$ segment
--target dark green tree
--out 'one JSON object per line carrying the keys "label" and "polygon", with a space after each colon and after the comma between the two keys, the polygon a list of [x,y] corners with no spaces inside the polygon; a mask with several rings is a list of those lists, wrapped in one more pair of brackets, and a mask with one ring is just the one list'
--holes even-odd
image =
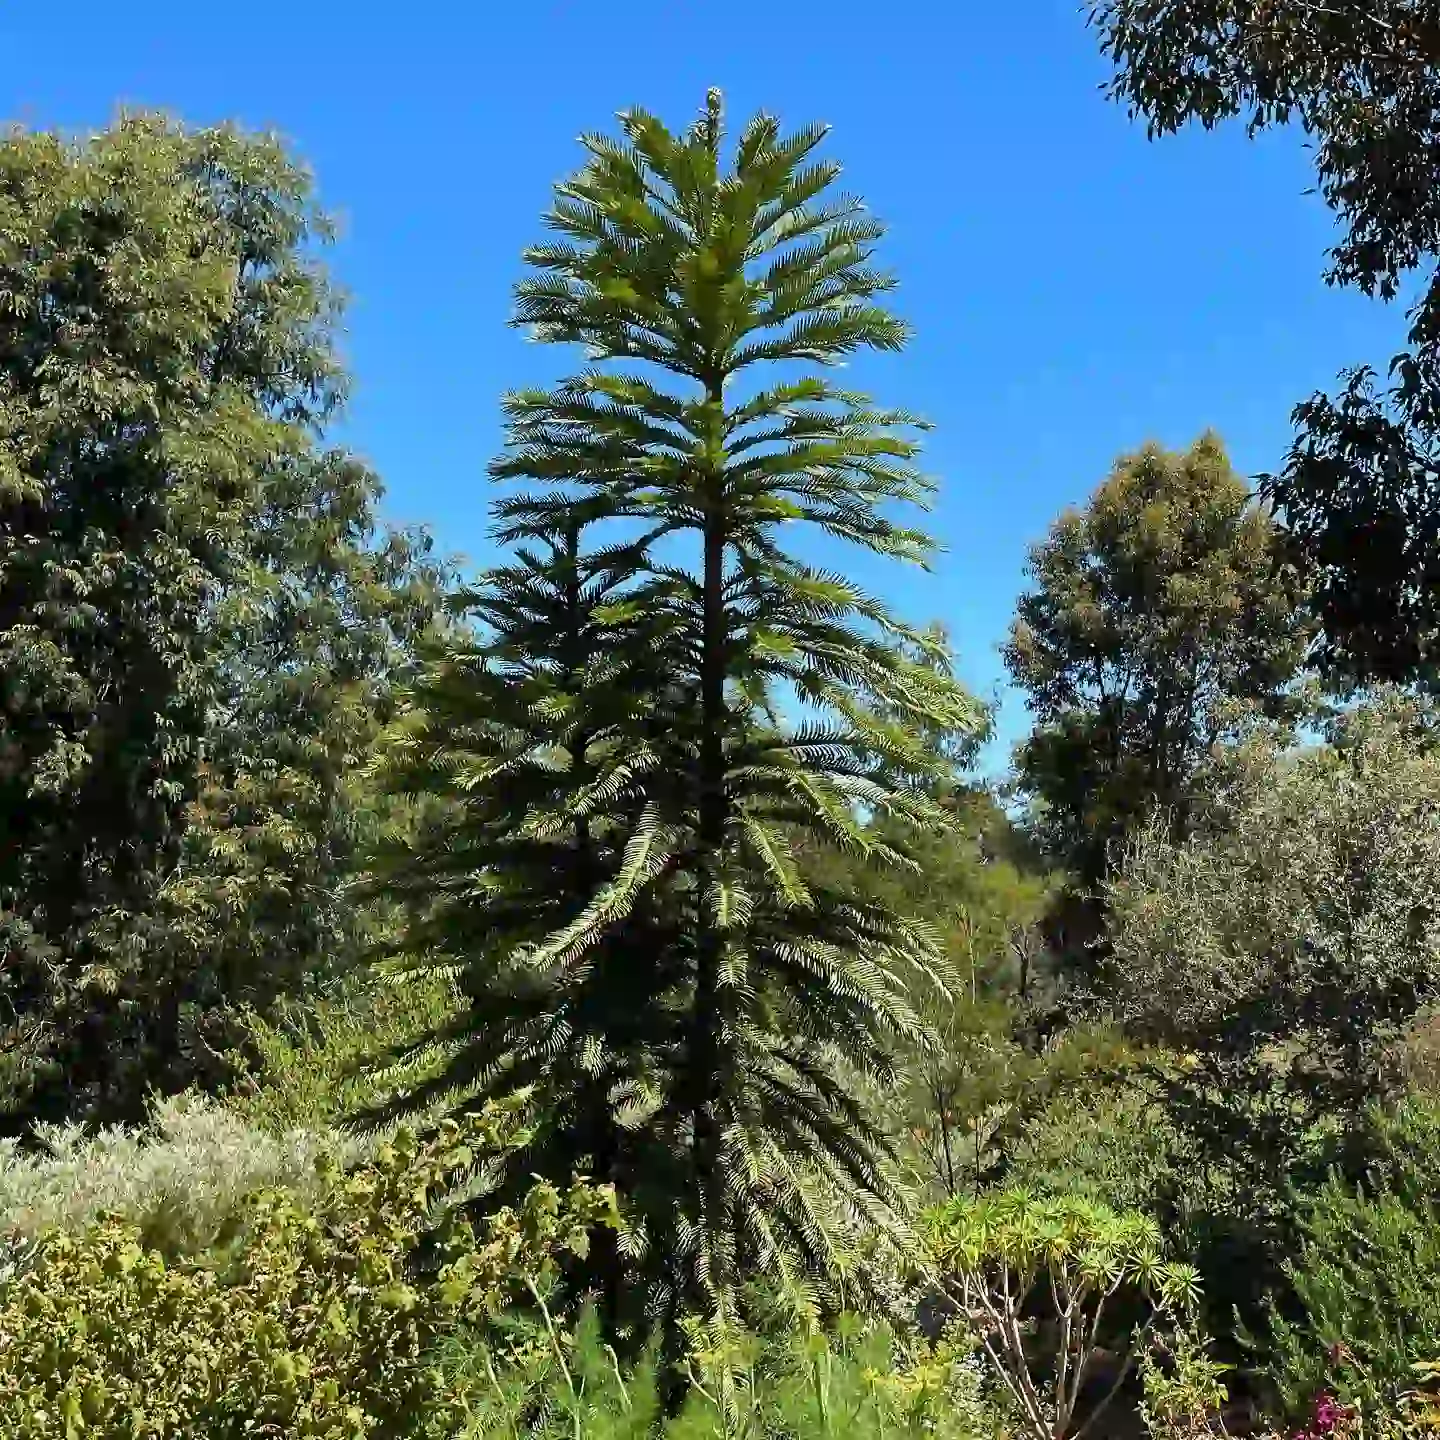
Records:
{"label": "dark green tree", "polygon": [[274,480],[262,520],[250,537],[251,569],[247,580],[225,593],[210,640],[215,671],[198,791],[187,812],[184,842],[159,894],[158,915],[183,1008],[187,1050],[173,1076],[174,1083],[221,1083],[234,1067],[240,1007],[266,1013],[280,996],[309,996],[334,987],[362,967],[364,956],[386,930],[388,907],[380,896],[360,904],[351,886],[388,817],[390,802],[376,791],[367,769],[374,742],[394,710],[397,684],[410,676],[418,646],[436,627],[449,572],[433,560],[424,534],[376,534],[373,512],[379,489],[375,476],[342,452],[324,452]]}
{"label": "dark green tree", "polygon": [[1330,252],[1325,279],[1390,301],[1417,278],[1407,343],[1381,378],[1367,365],[1346,374],[1337,395],[1316,394],[1295,409],[1296,438],[1282,470],[1263,481],[1300,559],[1312,572],[1316,604],[1325,627],[1321,658],[1341,680],[1433,678],[1440,630],[1440,522],[1435,486],[1440,469],[1440,285],[1434,277],[1440,239],[1440,15],[1428,0],[1096,0],[1090,15],[1116,68],[1111,91],[1149,121],[1153,133],[1171,133],[1194,119],[1208,128],[1237,117],[1252,133],[1290,123],[1309,135],[1318,188],[1337,218],[1340,238]]}
{"label": "dark green tree", "polygon": [[[191,132],[163,119],[135,115],[84,141],[15,132],[0,145],[0,572],[0,974],[8,1109],[17,1123],[30,1114],[134,1114],[150,1084],[181,1084],[212,1063],[193,1020],[239,982],[248,996],[266,993],[265,968],[289,969],[320,945],[300,938],[314,897],[291,862],[295,847],[327,846],[347,823],[331,804],[295,793],[347,761],[340,712],[386,665],[353,630],[357,607],[368,607],[367,634],[402,635],[412,622],[373,598],[411,558],[369,543],[373,477],[318,448],[320,429],[342,395],[330,342],[333,299],[309,249],[326,231],[305,175],[276,143],[223,128]],[[258,829],[306,828],[305,810],[334,830],[257,853]],[[243,935],[257,908],[238,891],[263,885],[289,910]],[[287,710],[282,691],[306,671],[314,692]]]}
{"label": "dark green tree", "polygon": [[[578,1167],[626,1193],[636,1238],[666,1220],[676,1184],[674,1150],[655,1123],[662,1068],[683,1042],[683,1013],[669,1000],[683,983],[683,940],[672,919],[636,902],[575,962],[532,963],[534,950],[582,916],[598,890],[621,883],[646,806],[645,781],[660,764],[659,735],[647,734],[666,686],[660,631],[638,623],[648,587],[634,582],[646,555],[643,542],[584,549],[586,507],[577,501],[558,520],[517,521],[502,530],[516,557],[452,599],[464,625],[433,646],[385,740],[380,767],[389,790],[410,799],[374,856],[370,891],[402,906],[405,920],[383,965],[387,979],[425,987],[438,975],[453,977],[463,1004],[455,1014],[421,1033],[395,1056],[396,1096],[377,1116],[421,1110],[479,1094],[527,1092],[528,1138],[490,1178],[484,1198],[491,1204],[511,1203],[540,1174],[567,1175]],[[613,1233],[601,1232],[581,1269],[582,1281],[598,1288],[611,1330],[630,1321],[643,1336],[646,1312],[624,1313],[623,1282],[633,1277]]]}
{"label": "dark green tree", "polygon": [[1182,454],[1151,446],[1120,460],[1083,510],[1065,512],[1030,555],[1031,588],[1022,595],[1005,658],[1037,722],[1016,756],[1019,782],[1035,803],[1035,824],[1048,852],[1089,892],[1107,875],[1114,845],[1157,809],[1183,830],[1199,772],[1213,746],[1257,719],[1293,719],[1299,714],[1295,683],[1306,654],[1309,630],[1294,584],[1282,567],[1274,525],[1232,469],[1219,440],[1207,435]]}
{"label": "dark green tree", "polygon": [[[652,1306],[666,1320],[698,1312],[723,1329],[734,1318],[741,1278],[765,1276],[834,1303],[856,1235],[896,1216],[885,1139],[841,1071],[893,1073],[893,1036],[920,1037],[911,973],[944,971],[943,950],[928,928],[846,887],[807,883],[796,857],[802,838],[894,865],[906,857],[868,827],[867,813],[943,830],[950,821],[923,789],[887,778],[936,768],[920,730],[978,724],[974,704],[946,673],[897,647],[938,648],[844,579],[801,563],[781,543],[803,525],[897,558],[924,559],[925,537],[887,518],[889,504],[923,499],[907,418],[805,371],[869,349],[898,349],[906,329],[876,302],[894,283],[868,261],[881,229],[854,199],[832,194],[837,166],[816,156],[823,128],[786,135],[763,114],[726,148],[717,93],[700,121],[680,135],[638,109],[622,116],[623,140],[587,136],[587,167],[560,187],[548,220],[558,238],[527,253],[536,274],[518,287],[517,321],[542,340],[583,346],[593,366],[556,388],[509,398],[510,451],[492,467],[497,479],[540,486],[496,506],[512,534],[559,536],[577,521],[640,530],[642,547],[591,620],[624,632],[585,648],[578,677],[553,654],[561,628],[543,627],[545,701],[508,698],[489,657],[527,617],[494,612],[471,679],[431,672],[473,719],[452,752],[438,729],[431,761],[451,819],[415,845],[417,866],[455,866],[455,886],[479,900],[462,928],[416,929],[414,949],[449,955],[478,981],[469,1023],[481,1038],[494,1023],[485,994],[500,973],[546,1017],[590,994],[600,1034],[556,1030],[542,1060],[557,1082],[636,1036],[610,1089],[617,1122],[640,1095],[647,1143],[665,1146],[663,1223],[643,1234]],[[551,881],[509,897],[505,835],[559,846],[536,859]],[[593,880],[574,871],[581,819],[605,850]],[[508,1086],[509,1048],[483,1077],[489,1089]],[[588,1143],[567,1119],[568,1160]]]}

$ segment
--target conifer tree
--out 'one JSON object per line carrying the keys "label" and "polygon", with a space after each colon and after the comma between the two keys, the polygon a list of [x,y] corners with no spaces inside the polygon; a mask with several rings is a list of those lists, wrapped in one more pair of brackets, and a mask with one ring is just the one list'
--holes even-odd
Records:
{"label": "conifer tree", "polygon": [[[762,1277],[820,1303],[837,1301],[859,1234],[897,1221],[886,1139],[845,1078],[855,1068],[885,1076],[898,1038],[921,1042],[913,986],[944,981],[943,946],[927,928],[843,885],[809,880],[796,861],[800,844],[833,846],[880,865],[906,865],[902,844],[880,839],[868,816],[898,816],[900,836],[950,824],[922,782],[942,762],[921,732],[980,724],[976,706],[932,655],[940,641],[903,624],[846,578],[805,564],[781,543],[803,527],[884,555],[924,563],[929,540],[888,517],[891,505],[925,501],[912,419],[805,370],[903,344],[906,327],[878,303],[894,281],[869,263],[882,229],[855,199],[833,194],[838,166],[817,157],[823,126],[788,134],[761,114],[726,154],[717,92],[697,124],[679,136],[639,109],[622,115],[623,141],[586,136],[587,166],[559,189],[548,220],[556,240],[529,250],[515,318],[541,341],[583,346],[593,365],[559,386],[507,399],[510,445],[492,475],[531,487],[495,506],[504,536],[573,535],[577,521],[642,539],[585,561],[584,574],[605,570],[605,593],[588,594],[587,642],[572,666],[557,664],[558,623],[535,623],[533,581],[503,571],[489,583],[479,651],[443,660],[427,675],[397,746],[425,768],[405,780],[418,793],[444,797],[432,832],[408,842],[420,913],[409,948],[483,978],[468,1017],[482,1090],[538,1081],[550,1094],[602,1054],[621,1055],[609,1091],[617,1128],[642,1122],[652,1155],[634,1250],[654,1317],[702,1316],[721,1330],[735,1317],[742,1277]],[[509,1039],[491,982],[501,975],[535,1010]],[[541,679],[510,662],[528,644],[545,653]],[[457,903],[426,899],[448,866]],[[520,559],[552,591],[553,559]],[[594,1029],[569,1024],[584,994]]]}
{"label": "conifer tree", "polygon": [[[383,968],[400,983],[448,973],[467,1003],[460,1013],[401,1050],[387,1080],[395,1098],[370,1119],[483,1094],[529,1090],[530,1136],[488,1180],[487,1200],[500,1205],[524,1193],[536,1173],[566,1175],[578,1168],[625,1189],[635,1211],[652,1189],[668,1204],[667,1150],[652,1132],[655,1057],[674,1045],[675,1018],[653,1002],[678,988],[678,939],[636,908],[575,965],[542,967],[528,961],[536,947],[576,918],[599,888],[614,881],[645,802],[641,779],[661,758],[644,733],[644,717],[661,682],[652,633],[634,624],[644,591],[633,583],[644,544],[582,548],[590,517],[578,502],[558,517],[506,526],[502,538],[517,544],[516,559],[452,598],[463,624],[432,651],[388,737],[382,769],[389,787],[416,800],[375,856],[373,891],[405,906],[410,919]],[[621,1325],[621,1282],[628,1271],[611,1233],[598,1230],[585,1279],[596,1282],[612,1329]]]}

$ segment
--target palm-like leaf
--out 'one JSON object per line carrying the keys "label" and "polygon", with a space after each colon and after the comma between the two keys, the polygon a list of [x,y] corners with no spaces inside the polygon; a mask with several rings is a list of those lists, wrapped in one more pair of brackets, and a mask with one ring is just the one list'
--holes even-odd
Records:
{"label": "palm-like leaf", "polygon": [[[582,345],[594,365],[555,389],[508,397],[509,448],[491,473],[528,489],[496,504],[497,532],[519,552],[470,602],[484,635],[475,652],[444,656],[417,691],[415,714],[396,735],[393,775],[438,813],[430,829],[408,838],[389,870],[418,903],[406,950],[463,960],[474,1006],[456,1025],[452,1083],[534,1086],[547,1165],[596,1159],[596,1135],[632,1169],[619,1180],[640,1220],[625,1252],[664,1317],[702,1310],[716,1326],[734,1314],[740,1275],[768,1274],[791,1292],[837,1301],[866,1230],[902,1227],[886,1141],[842,1077],[858,1068],[884,1076],[894,1037],[924,1040],[911,999],[917,984],[945,983],[937,938],[882,906],[805,882],[795,858],[801,842],[840,847],[879,865],[908,863],[899,842],[880,843],[866,819],[889,813],[923,830],[950,823],[920,782],[938,765],[921,732],[981,723],[970,699],[930,657],[936,645],[845,579],[796,560],[783,543],[801,525],[896,558],[924,562],[926,537],[888,517],[895,503],[924,503],[931,488],[915,469],[917,422],[817,376],[751,381],[766,365],[833,365],[856,351],[899,348],[906,328],[879,304],[893,282],[870,262],[881,228],[856,199],[832,197],[838,167],[817,157],[822,127],[786,136],[770,116],[751,121],[726,159],[716,94],[699,122],[680,136],[641,110],[622,115],[623,140],[587,137],[588,165],[556,191],[551,242],[530,250],[515,319],[542,340]],[[582,552],[581,527],[642,538]],[[776,718],[795,704],[811,717],[797,725]]]}

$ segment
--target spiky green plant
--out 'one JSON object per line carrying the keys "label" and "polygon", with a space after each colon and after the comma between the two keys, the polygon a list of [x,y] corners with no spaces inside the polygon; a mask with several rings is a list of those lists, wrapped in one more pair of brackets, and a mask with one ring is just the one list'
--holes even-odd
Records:
{"label": "spiky green plant", "polygon": [[[547,940],[580,918],[597,891],[616,883],[647,802],[642,779],[660,764],[659,746],[647,730],[662,659],[634,619],[647,589],[635,576],[645,557],[643,540],[585,550],[581,540],[593,516],[578,503],[554,518],[508,526],[516,558],[455,598],[470,623],[437,648],[410,690],[404,711],[387,736],[383,769],[386,782],[415,801],[376,858],[372,884],[404,905],[409,919],[382,967],[387,980],[424,986],[444,975],[463,1002],[458,1011],[403,1046],[386,1078],[392,1099],[369,1119],[453,1105],[476,1096],[527,1093],[528,1139],[479,1183],[488,1203],[508,1203],[540,1174],[565,1175],[578,1168],[622,1187],[643,1213],[649,1190],[668,1198],[676,1182],[664,1172],[674,1151],[652,1128],[656,1059],[676,1047],[677,1015],[663,1003],[684,978],[678,938],[638,902],[617,915],[602,941],[566,964],[537,959]],[[602,1293],[606,1320],[618,1326],[621,1286],[629,1267],[613,1231],[598,1234],[585,1268]]]}
{"label": "spiky green plant", "polygon": [[[522,606],[488,602],[484,664],[444,663],[425,679],[410,726],[411,787],[447,797],[436,829],[412,848],[411,873],[426,916],[409,937],[412,950],[450,958],[480,982],[469,1021],[484,1086],[509,1085],[520,1054],[532,1055],[552,1095],[588,1072],[623,1126],[642,1116],[647,1143],[666,1150],[636,1239],[653,1310],[666,1320],[698,1312],[722,1330],[733,1320],[740,1276],[766,1275],[806,1300],[840,1301],[861,1232],[901,1228],[885,1138],[846,1081],[846,1065],[886,1075],[896,1036],[924,1040],[912,998],[916,983],[943,983],[942,946],[924,926],[836,885],[807,884],[795,859],[799,842],[834,846],[881,864],[907,864],[900,842],[877,839],[873,815],[901,816],[917,833],[950,823],[921,783],[939,762],[920,732],[980,724],[973,702],[929,656],[938,646],[841,576],[806,565],[781,542],[804,527],[884,555],[923,563],[930,542],[887,516],[891,504],[924,501],[930,488],[914,468],[916,421],[801,369],[903,344],[906,327],[877,303],[894,282],[869,264],[881,228],[855,199],[832,194],[839,167],[816,157],[822,126],[788,135],[762,114],[723,152],[720,98],[712,91],[700,122],[680,136],[638,109],[621,116],[624,141],[589,135],[586,168],[559,188],[548,221],[558,238],[527,253],[535,273],[518,287],[517,321],[543,341],[583,345],[594,366],[557,387],[507,398],[510,443],[493,476],[536,486],[495,506],[502,536],[557,534],[578,519],[641,535],[596,589],[570,594],[590,638],[568,667],[558,659],[559,619],[535,625],[529,581],[493,576],[487,593],[525,598]],[[591,1159],[569,1102],[546,1132]],[[495,1005],[499,976],[530,1004],[521,1020]],[[525,664],[494,664],[495,647],[512,643]],[[465,927],[434,883],[448,875]]]}
{"label": "spiky green plant", "polygon": [[[1012,1190],[982,1197],[958,1196],[926,1215],[927,1235],[959,1322],[968,1327],[1019,1412],[1019,1434],[1030,1440],[1078,1440],[1095,1429],[1159,1322],[1191,1319],[1199,1296],[1197,1272],[1164,1257],[1161,1231],[1153,1220],[1136,1212],[1119,1212],[1079,1196],[1048,1197]],[[1134,1326],[1128,1341],[1120,1340],[1120,1363],[1101,1394],[1085,1411],[1081,1403],[1102,1343],[1115,1344],[1116,1313],[1130,1310]]]}

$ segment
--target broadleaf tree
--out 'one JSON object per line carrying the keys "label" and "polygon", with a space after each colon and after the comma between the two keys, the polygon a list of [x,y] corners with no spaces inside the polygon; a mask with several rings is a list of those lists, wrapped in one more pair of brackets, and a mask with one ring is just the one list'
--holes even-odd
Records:
{"label": "broadleaf tree", "polygon": [[323,427],[344,396],[332,340],[336,301],[313,249],[329,232],[306,171],[274,139],[136,113],[83,140],[15,130],[0,143],[0,1007],[0,1103],[12,1128],[41,1117],[137,1118],[151,1086],[180,1087],[225,1061],[204,1051],[216,1036],[204,1018],[232,1000],[261,1000],[325,955],[337,917],[337,868],[353,841],[355,805],[340,797],[347,761],[373,727],[372,703],[427,617],[438,575],[408,541],[373,544],[374,476],[323,446]]}
{"label": "broadleaf tree", "polygon": [[[796,857],[801,843],[835,846],[879,864],[905,865],[904,843],[879,839],[868,818],[894,815],[919,832],[951,823],[917,779],[943,763],[921,733],[983,723],[963,689],[923,656],[940,645],[856,586],[793,555],[788,537],[807,528],[887,556],[923,563],[930,542],[890,517],[891,506],[924,501],[929,487],[915,469],[915,422],[815,373],[868,350],[898,350],[907,330],[880,302],[894,281],[869,263],[882,228],[854,198],[834,193],[839,166],[818,156],[823,126],[788,133],[761,114],[728,146],[715,91],[696,125],[678,134],[641,109],[621,115],[621,138],[585,136],[586,167],[559,187],[547,221],[556,238],[526,253],[533,273],[518,286],[516,321],[541,341],[583,347],[591,365],[555,387],[508,397],[509,449],[491,468],[496,479],[526,486],[494,507],[503,535],[557,534],[578,520],[636,546],[594,616],[616,629],[573,673],[552,653],[543,660],[545,703],[503,698],[479,749],[514,745],[503,764],[457,762],[432,828],[395,860],[417,879],[416,951],[448,956],[475,997],[467,1023],[483,1038],[496,984],[535,989],[536,1018],[473,1079],[488,1092],[510,1086],[510,1053],[533,1052],[541,1090],[625,1033],[636,1041],[607,1085],[616,1126],[643,1121],[646,1144],[663,1147],[630,1249],[655,1319],[730,1327],[745,1279],[763,1277],[809,1302],[839,1301],[860,1234],[876,1222],[895,1223],[899,1197],[882,1132],[845,1080],[844,1066],[888,1072],[897,1035],[921,1038],[912,986],[945,979],[940,937],[879,901],[805,878]],[[606,849],[595,875],[552,876],[537,909],[494,898],[505,847],[541,835],[581,846],[580,820]],[[500,679],[454,680],[445,707],[422,698],[452,659],[424,677],[399,753],[449,771],[446,705],[480,728]],[[502,677],[506,632],[529,621],[493,610],[481,616],[482,672]],[[427,909],[421,875],[450,868],[467,895],[446,919]],[[606,1038],[551,1024],[591,995]],[[544,1055],[533,1050],[534,1026],[552,1033]]]}
{"label": "broadleaf tree", "polygon": [[1037,722],[1016,754],[1019,785],[1035,802],[1035,828],[1049,852],[1088,893],[1108,875],[1116,844],[1157,811],[1183,831],[1200,773],[1213,746],[1258,720],[1294,722],[1304,711],[1303,693],[1297,686],[1311,636],[1302,589],[1286,569],[1276,528],[1233,469],[1218,438],[1207,434],[1182,453],[1152,445],[1121,458],[1084,508],[1066,511],[1030,554],[1030,585],[1020,598],[1005,659]]}
{"label": "broadleaf tree", "polygon": [[1305,132],[1320,194],[1338,221],[1325,280],[1386,301],[1409,295],[1407,342],[1381,375],[1368,357],[1359,357],[1335,394],[1316,393],[1295,407],[1295,440],[1280,471],[1264,480],[1294,549],[1309,570],[1324,629],[1320,658],[1341,681],[1434,679],[1440,642],[1440,509],[1434,492],[1440,461],[1440,204],[1440,14],[1429,0],[1091,0],[1090,17],[1115,68],[1110,92],[1147,120],[1152,134],[1171,134],[1193,121],[1209,129],[1235,119],[1256,132],[1289,125]]}
{"label": "broadleaf tree", "polygon": [[376,532],[374,510],[380,487],[373,473],[344,452],[325,450],[272,477],[263,513],[247,538],[248,568],[217,605],[210,634],[210,692],[204,752],[179,854],[159,889],[157,915],[194,1043],[174,1072],[174,1083],[227,1083],[250,1036],[238,1024],[241,1008],[264,1015],[282,997],[327,992],[362,969],[363,957],[386,922],[382,898],[359,904],[350,884],[385,821],[389,802],[372,787],[366,763],[421,643],[442,620],[439,611],[450,577],[423,533]]}

